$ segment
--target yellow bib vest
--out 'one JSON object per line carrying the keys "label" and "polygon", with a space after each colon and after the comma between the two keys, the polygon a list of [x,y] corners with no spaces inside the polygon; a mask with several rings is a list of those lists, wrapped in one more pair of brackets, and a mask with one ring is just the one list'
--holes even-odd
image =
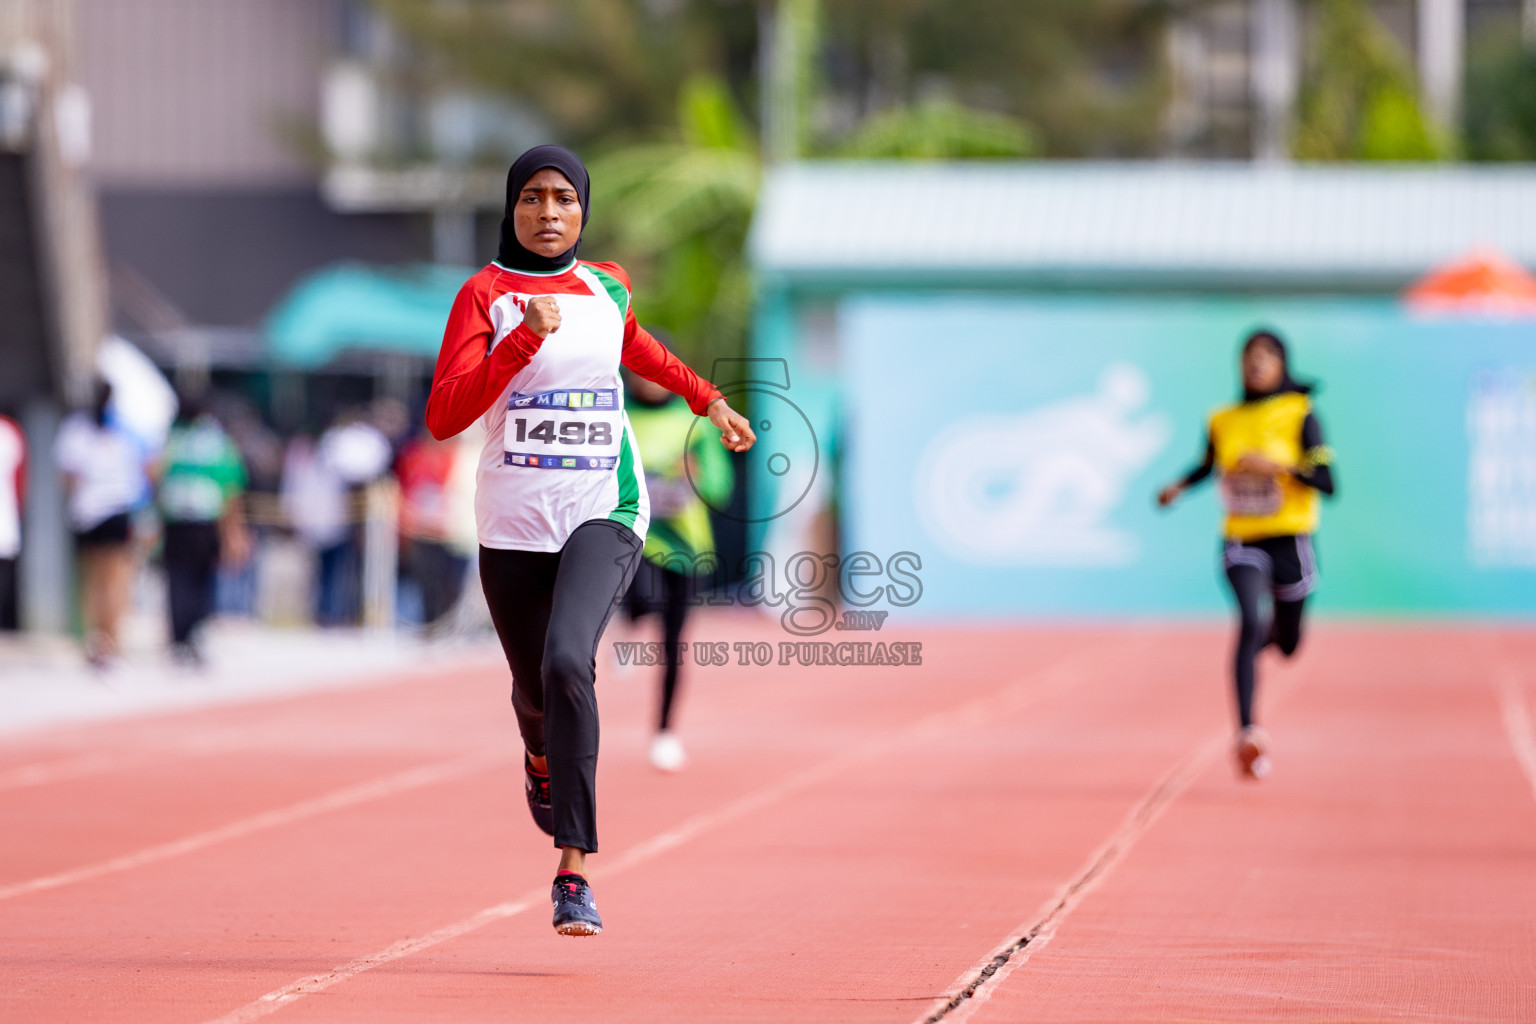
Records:
{"label": "yellow bib vest", "polygon": [[1224,535],[1233,540],[1246,541],[1314,532],[1318,524],[1319,492],[1288,475],[1274,478],[1230,471],[1244,455],[1257,454],[1287,468],[1305,468],[1308,455],[1302,447],[1302,425],[1312,407],[1306,394],[1287,392],[1267,398],[1226,407],[1212,415],[1209,428],[1215,456],[1215,466],[1221,477],[1221,494],[1227,510]]}

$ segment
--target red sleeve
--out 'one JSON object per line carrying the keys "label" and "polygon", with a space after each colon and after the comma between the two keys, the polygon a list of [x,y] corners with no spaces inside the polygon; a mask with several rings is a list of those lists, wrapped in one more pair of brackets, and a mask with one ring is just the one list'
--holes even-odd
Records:
{"label": "red sleeve", "polygon": [[[694,413],[702,416],[715,399],[723,397],[720,392],[670,352],[638,324],[631,305],[626,315],[621,362],[640,375],[685,398]],[[627,272],[616,262],[595,262],[590,264],[615,277],[632,293],[632,284]]]}
{"label": "red sleeve", "polygon": [[626,316],[624,340],[621,358],[623,364],[643,377],[685,398],[695,415],[705,415],[707,408],[714,400],[723,397],[718,390],[675,356],[639,325],[631,310]]}
{"label": "red sleeve", "polygon": [[8,417],[0,416],[0,424],[8,426],[13,430],[18,446],[19,455],[15,472],[14,485],[19,507],[25,501],[26,493],[27,465],[27,456],[25,436],[19,425]]}
{"label": "red sleeve", "polygon": [[491,351],[494,330],[483,293],[488,281],[479,274],[462,286],[449,316],[427,404],[425,422],[432,435],[442,441],[460,433],[493,406],[515,374],[528,365],[544,341],[524,324],[520,324]]}
{"label": "red sleeve", "polygon": [[685,398],[695,415],[704,415],[708,406],[723,395],[717,389],[680,360],[640,326],[631,310],[626,316],[624,340],[621,358],[623,364],[643,377]]}

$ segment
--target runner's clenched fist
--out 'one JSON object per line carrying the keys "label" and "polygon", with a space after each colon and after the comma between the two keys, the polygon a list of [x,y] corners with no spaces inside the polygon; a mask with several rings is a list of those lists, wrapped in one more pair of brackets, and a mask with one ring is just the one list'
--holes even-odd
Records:
{"label": "runner's clenched fist", "polygon": [[560,328],[561,320],[558,303],[554,296],[545,295],[535,297],[529,301],[524,320],[528,327],[542,338],[546,338]]}

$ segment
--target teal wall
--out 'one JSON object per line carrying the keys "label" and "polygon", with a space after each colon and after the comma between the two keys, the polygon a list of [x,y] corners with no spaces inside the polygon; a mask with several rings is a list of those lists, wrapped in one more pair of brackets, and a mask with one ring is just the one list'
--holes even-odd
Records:
{"label": "teal wall", "polygon": [[[759,317],[759,351],[787,357],[834,474],[843,552],[915,552],[922,557],[923,598],[905,616],[1072,617],[1213,613],[1226,605],[1216,561],[1220,513],[1209,485],[1169,512],[1154,509],[1152,495],[1200,455],[1208,412],[1236,395],[1238,343],[1251,327],[1269,324],[1289,339],[1296,376],[1321,382],[1315,406],[1338,459],[1339,498],[1324,504],[1318,547],[1323,577],[1317,607],[1345,613],[1536,614],[1536,323],[1414,318],[1386,299],[1177,299],[906,292],[852,294],[835,302],[835,366],[805,344],[805,319],[783,294]],[[775,481],[755,471],[755,501],[772,504]]]}

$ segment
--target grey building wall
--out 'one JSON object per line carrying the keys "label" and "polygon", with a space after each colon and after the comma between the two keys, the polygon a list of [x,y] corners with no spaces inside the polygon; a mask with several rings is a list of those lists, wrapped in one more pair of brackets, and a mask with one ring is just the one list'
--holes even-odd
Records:
{"label": "grey building wall", "polygon": [[292,186],[313,180],[313,168],[284,137],[318,115],[321,71],[340,42],[346,0],[78,0],[78,48],[81,77],[91,96],[94,115],[94,172],[103,188]]}
{"label": "grey building wall", "polygon": [[314,187],[277,189],[115,189],[103,192],[100,202],[102,221],[110,261],[126,264],[150,283],[193,324],[254,327],[279,297],[307,272],[340,259],[389,264],[426,259],[430,252],[430,230],[423,219],[406,216],[338,214],[326,208]]}
{"label": "grey building wall", "polygon": [[[128,267],[195,325],[254,327],[279,296],[304,274],[334,260],[401,262],[430,256],[430,229],[417,218],[399,215],[349,216],[330,211],[320,199],[314,144],[325,64],[339,52],[354,0],[78,0],[79,65],[94,111],[92,169],[97,183],[108,266]],[[116,324],[130,333],[154,326],[135,322],[119,305]]]}

